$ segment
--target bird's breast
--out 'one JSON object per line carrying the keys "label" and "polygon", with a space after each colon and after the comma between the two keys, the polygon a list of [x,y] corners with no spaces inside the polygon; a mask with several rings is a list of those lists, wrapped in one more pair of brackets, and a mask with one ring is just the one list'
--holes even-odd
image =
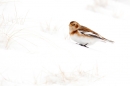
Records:
{"label": "bird's breast", "polygon": [[88,37],[86,36],[81,36],[74,34],[75,35],[70,35],[71,39],[80,44],[83,44],[84,45],[88,43],[88,45],[94,44],[97,40],[98,39]]}

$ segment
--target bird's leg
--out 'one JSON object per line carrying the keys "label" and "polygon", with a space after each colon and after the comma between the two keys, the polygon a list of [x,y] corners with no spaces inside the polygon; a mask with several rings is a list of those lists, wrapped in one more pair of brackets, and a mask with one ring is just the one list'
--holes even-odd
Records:
{"label": "bird's leg", "polygon": [[87,42],[84,46],[87,48],[90,48],[87,46],[88,44]]}
{"label": "bird's leg", "polygon": [[89,43],[84,44],[86,45],[80,44],[79,45],[84,47],[89,48],[87,45]]}
{"label": "bird's leg", "polygon": [[84,46],[86,45],[81,44],[78,45],[86,47]]}

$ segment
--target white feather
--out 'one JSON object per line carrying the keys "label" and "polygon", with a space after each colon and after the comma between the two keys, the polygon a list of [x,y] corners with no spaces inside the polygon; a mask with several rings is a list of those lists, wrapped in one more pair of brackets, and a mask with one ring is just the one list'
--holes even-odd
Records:
{"label": "white feather", "polygon": [[86,30],[86,32],[81,30],[78,30],[79,33],[87,35],[93,35],[97,36],[97,35],[91,32],[87,32]]}
{"label": "white feather", "polygon": [[76,35],[71,35],[71,37],[70,35],[71,39],[80,44],[83,44],[84,45],[88,43],[88,45],[91,45],[98,41],[98,39],[94,38],[86,37],[88,36],[85,37],[79,36],[75,34]]}

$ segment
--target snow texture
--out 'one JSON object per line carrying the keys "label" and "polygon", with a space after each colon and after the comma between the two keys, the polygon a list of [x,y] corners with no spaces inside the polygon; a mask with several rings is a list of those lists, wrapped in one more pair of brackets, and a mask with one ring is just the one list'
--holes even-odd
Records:
{"label": "snow texture", "polygon": [[[119,86],[130,86],[130,72],[129,62],[130,52],[130,38],[129,40],[130,16],[129,18],[130,13],[128,12],[130,8],[128,4],[120,3],[124,1],[112,0],[52,0],[0,0],[0,86]],[[69,36],[69,28],[68,26],[70,21],[77,21],[81,24],[88,27],[97,32],[103,36],[114,41],[114,44],[101,42],[98,42],[88,48],[83,47],[76,44]]]}

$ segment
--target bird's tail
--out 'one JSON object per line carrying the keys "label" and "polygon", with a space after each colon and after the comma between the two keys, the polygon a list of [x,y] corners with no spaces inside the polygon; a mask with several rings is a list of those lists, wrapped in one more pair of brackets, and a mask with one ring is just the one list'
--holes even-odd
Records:
{"label": "bird's tail", "polygon": [[104,42],[105,41],[109,42],[114,43],[114,41],[104,38]]}

